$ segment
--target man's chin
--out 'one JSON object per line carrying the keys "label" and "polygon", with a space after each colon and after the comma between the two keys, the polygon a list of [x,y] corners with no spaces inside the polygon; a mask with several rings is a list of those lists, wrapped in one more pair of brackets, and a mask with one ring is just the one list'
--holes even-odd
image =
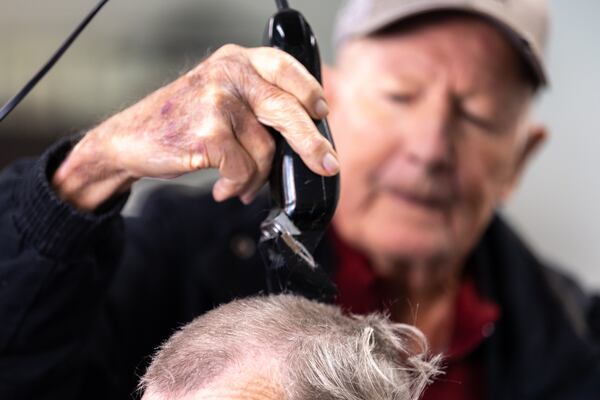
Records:
{"label": "man's chin", "polygon": [[381,234],[376,234],[372,236],[367,245],[371,250],[375,252],[374,256],[378,258],[389,259],[391,260],[396,259],[400,262],[403,260],[409,263],[422,264],[448,262],[455,256],[456,245],[452,243],[449,235],[436,232],[387,232],[382,231]]}

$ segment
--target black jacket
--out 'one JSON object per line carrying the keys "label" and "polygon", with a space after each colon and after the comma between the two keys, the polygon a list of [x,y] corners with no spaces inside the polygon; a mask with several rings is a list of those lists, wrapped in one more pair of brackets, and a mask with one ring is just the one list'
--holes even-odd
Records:
{"label": "black jacket", "polygon": [[[158,191],[149,201],[140,218],[124,219],[118,214],[126,198],[117,199],[95,214],[81,214],[56,198],[47,180],[70,148],[69,142],[61,142],[38,160],[17,163],[0,174],[0,399],[128,399],[134,394],[137,381],[154,349],[179,326],[221,303],[264,291],[265,271],[256,249],[258,226],[268,208],[262,199],[245,208],[235,200],[216,205],[209,197],[184,188]],[[500,218],[495,218],[471,257],[480,293],[501,305],[502,314],[493,334],[483,344],[489,399],[600,399],[600,300],[585,295],[573,281],[543,265]],[[316,252],[317,261],[331,272],[336,258],[326,240]]]}

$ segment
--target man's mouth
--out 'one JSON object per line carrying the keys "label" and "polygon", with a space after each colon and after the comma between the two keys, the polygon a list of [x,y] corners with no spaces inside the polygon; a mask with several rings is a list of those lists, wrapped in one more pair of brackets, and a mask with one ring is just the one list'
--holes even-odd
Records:
{"label": "man's mouth", "polygon": [[412,205],[432,210],[437,210],[446,209],[450,207],[454,201],[454,197],[449,193],[442,193],[442,190],[437,193],[424,193],[416,191],[407,190],[396,187],[388,187],[384,190],[393,196]]}

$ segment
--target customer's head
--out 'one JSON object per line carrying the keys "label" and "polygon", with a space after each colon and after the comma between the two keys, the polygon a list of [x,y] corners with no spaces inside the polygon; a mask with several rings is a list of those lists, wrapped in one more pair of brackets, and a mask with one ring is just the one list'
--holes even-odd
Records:
{"label": "customer's head", "polygon": [[544,83],[542,50],[546,39],[547,7],[545,0],[352,0],[338,23],[338,57],[336,65],[325,76],[325,86],[331,111],[329,119],[340,157],[341,171],[341,195],[335,223],[341,236],[373,258],[446,263],[456,261],[471,250],[496,209],[512,191],[531,156],[544,140],[545,129],[531,123],[529,114],[536,89]]}
{"label": "customer's head", "polygon": [[290,294],[238,300],[220,307],[198,318],[177,332],[159,349],[141,382],[145,400],[199,399],[308,400],[416,400],[431,378],[437,373],[436,360],[428,358],[425,341],[421,333],[411,326],[393,323],[381,315],[357,316],[345,316],[338,307],[316,303]]}

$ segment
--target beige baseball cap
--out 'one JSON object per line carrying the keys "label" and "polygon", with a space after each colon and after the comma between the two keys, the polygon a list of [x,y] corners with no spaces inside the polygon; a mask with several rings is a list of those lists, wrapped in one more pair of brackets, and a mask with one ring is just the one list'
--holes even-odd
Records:
{"label": "beige baseball cap", "polygon": [[542,86],[547,86],[548,80],[544,55],[547,41],[549,24],[549,8],[547,0],[349,0],[338,14],[334,31],[334,43],[336,48],[345,41],[354,38],[367,36],[402,20],[433,12],[446,11],[462,11],[483,17],[492,22],[505,33],[511,42],[531,67]]}

